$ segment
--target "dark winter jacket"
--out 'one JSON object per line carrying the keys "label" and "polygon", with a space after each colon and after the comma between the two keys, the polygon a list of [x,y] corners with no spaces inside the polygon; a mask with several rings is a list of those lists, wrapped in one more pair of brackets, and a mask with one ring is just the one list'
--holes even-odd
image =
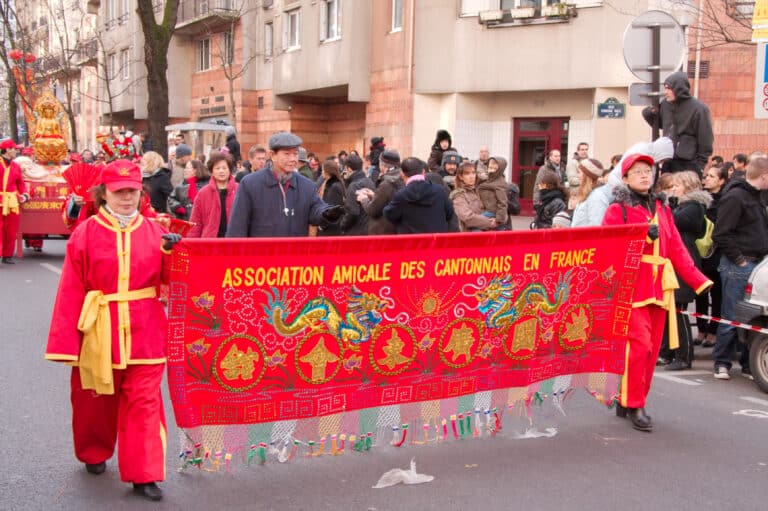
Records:
{"label": "dark winter jacket", "polygon": [[653,107],[646,107],[642,112],[646,122],[652,126],[657,118],[664,135],[672,139],[675,149],[674,156],[667,167],[670,171],[683,170],[696,170],[700,175],[713,151],[713,133],[709,109],[704,103],[691,96],[689,81],[685,72],[674,72],[663,82],[675,92],[675,99],[672,103],[663,99],[657,112]]}
{"label": "dark winter jacket", "polygon": [[[452,144],[452,139],[449,132],[441,129],[437,131],[435,142],[433,143],[427,164],[430,171],[436,172],[440,170],[442,163],[442,156],[445,151],[456,151]],[[446,139],[449,143],[449,148],[444,151],[441,147],[439,142]]]}
{"label": "dark winter jacket", "polygon": [[226,139],[225,144],[229,151],[229,153],[235,163],[241,161],[241,155],[240,144],[237,139],[235,134],[229,134]]}
{"label": "dark winter jacket", "polygon": [[724,255],[735,264],[741,264],[746,258],[750,258],[759,260],[768,254],[768,214],[765,206],[760,199],[760,191],[746,181],[738,180],[731,180],[723,191],[719,202],[716,220],[712,238]]}
{"label": "dark winter jacket", "polygon": [[553,219],[556,214],[567,209],[566,202],[566,197],[562,190],[558,189],[546,189],[541,191],[540,196],[540,203],[534,206],[536,214],[533,224],[535,229],[551,228]]}
{"label": "dark winter jacket", "polygon": [[244,177],[237,191],[230,218],[226,237],[234,238],[243,237],[299,237],[308,236],[310,225],[324,226],[328,223],[322,218],[322,212],[331,207],[317,195],[315,183],[296,173],[292,173],[287,183],[287,187],[279,182],[270,166]]}
{"label": "dark winter jacket", "polygon": [[151,204],[157,213],[168,213],[168,199],[173,190],[171,182],[171,171],[165,167],[160,167],[151,175],[143,178],[143,183],[148,189]]}
{"label": "dark winter jacket", "polygon": [[566,177],[565,168],[562,164],[556,167],[547,157],[545,164],[540,167],[535,178],[533,190],[533,204],[535,205],[539,203],[541,199],[540,198],[541,192],[539,188],[539,184],[545,174],[550,173],[557,175],[561,183],[565,185],[566,183]]}
{"label": "dark winter jacket", "polygon": [[175,187],[168,200],[168,206],[170,213],[180,219],[187,220],[190,218],[193,204],[198,193],[201,189],[209,183],[210,178],[199,180],[193,176]]}
{"label": "dark winter jacket", "polygon": [[394,196],[396,192],[405,187],[402,178],[385,174],[376,189],[373,198],[363,207],[368,215],[368,233],[372,235],[395,234],[396,232],[395,226],[383,215],[384,209]]}
{"label": "dark winter jacket", "polygon": [[[324,188],[322,184],[321,184],[323,201],[332,206],[339,205],[344,206],[345,196],[341,181],[333,175],[324,184]],[[341,235],[341,229],[338,222],[319,228],[318,231],[318,236],[336,236]]]}
{"label": "dark winter jacket", "polygon": [[353,172],[346,183],[345,213],[340,222],[341,231],[346,235],[368,235],[368,216],[357,198],[357,191],[366,188],[371,190],[375,190],[375,185],[367,176],[363,169]]}
{"label": "dark winter jacket", "polygon": [[[712,198],[708,192],[701,190],[694,190],[684,195],[675,201],[669,200],[676,204],[672,211],[675,225],[696,267],[702,270],[702,259],[695,244],[695,240],[702,237],[706,231],[705,217],[706,209],[712,203]],[[696,295],[694,291],[679,278],[680,288],[675,291],[675,302],[683,304],[693,301]]]}
{"label": "dark winter jacket", "polygon": [[414,180],[396,193],[392,200],[384,209],[384,216],[395,225],[396,233],[401,234],[440,233],[449,232],[449,223],[454,216],[454,211],[450,200],[443,187],[428,180]]}
{"label": "dark winter jacket", "polygon": [[492,157],[499,165],[498,171],[488,174],[487,180],[478,184],[477,189],[485,210],[495,214],[497,225],[502,226],[507,224],[508,220],[508,196],[509,186],[505,179],[504,172],[507,166],[506,159],[499,157]]}

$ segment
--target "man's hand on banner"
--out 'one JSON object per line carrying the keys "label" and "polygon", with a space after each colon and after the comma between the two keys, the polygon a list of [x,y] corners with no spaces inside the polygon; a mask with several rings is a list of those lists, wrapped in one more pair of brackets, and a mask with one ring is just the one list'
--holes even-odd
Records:
{"label": "man's hand on banner", "polygon": [[167,233],[162,235],[162,239],[164,240],[163,245],[163,250],[171,250],[175,244],[177,244],[182,238],[181,234],[173,233]]}

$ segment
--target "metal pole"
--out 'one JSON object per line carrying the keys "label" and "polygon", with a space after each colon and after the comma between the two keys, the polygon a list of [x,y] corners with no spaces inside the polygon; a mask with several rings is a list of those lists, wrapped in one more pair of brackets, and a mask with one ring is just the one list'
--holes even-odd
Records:
{"label": "metal pole", "polygon": [[[652,92],[659,92],[661,85],[660,81],[661,69],[661,24],[655,24],[650,26],[652,33]],[[652,129],[652,141],[659,139],[659,112],[660,98],[657,93],[652,96],[652,107],[657,114],[654,119],[654,123]]]}

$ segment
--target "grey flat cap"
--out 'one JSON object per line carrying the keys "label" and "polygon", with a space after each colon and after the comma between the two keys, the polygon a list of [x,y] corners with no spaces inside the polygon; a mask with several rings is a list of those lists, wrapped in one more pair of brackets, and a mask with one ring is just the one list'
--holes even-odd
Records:
{"label": "grey flat cap", "polygon": [[271,136],[269,140],[269,149],[275,151],[282,149],[293,148],[301,146],[302,142],[302,139],[295,135],[289,132],[280,132]]}

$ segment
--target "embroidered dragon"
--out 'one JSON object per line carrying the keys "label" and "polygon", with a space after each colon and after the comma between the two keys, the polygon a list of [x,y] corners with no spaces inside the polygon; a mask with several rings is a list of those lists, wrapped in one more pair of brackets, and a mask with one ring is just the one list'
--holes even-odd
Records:
{"label": "embroidered dragon", "polygon": [[323,297],[316,297],[311,299],[303,305],[297,315],[289,322],[286,304],[287,292],[281,296],[277,288],[272,288],[272,294],[267,293],[268,304],[262,306],[265,313],[277,332],[282,336],[289,337],[296,335],[308,328],[313,331],[318,331],[326,327],[328,332],[345,342],[351,349],[356,350],[355,345],[369,341],[372,330],[382,321],[382,311],[388,308],[388,304],[373,293],[362,293],[356,286],[353,286],[347,296],[348,309],[343,317],[333,302]]}
{"label": "embroidered dragon", "polygon": [[550,301],[545,287],[539,283],[531,283],[524,287],[517,297],[512,297],[515,286],[510,275],[498,276],[493,278],[485,288],[476,292],[475,297],[478,301],[478,310],[485,315],[485,324],[490,328],[500,328],[508,326],[522,317],[537,315],[538,311],[548,314],[554,314],[568,298],[570,292],[572,273],[572,268],[560,277],[554,291],[554,300]]}

